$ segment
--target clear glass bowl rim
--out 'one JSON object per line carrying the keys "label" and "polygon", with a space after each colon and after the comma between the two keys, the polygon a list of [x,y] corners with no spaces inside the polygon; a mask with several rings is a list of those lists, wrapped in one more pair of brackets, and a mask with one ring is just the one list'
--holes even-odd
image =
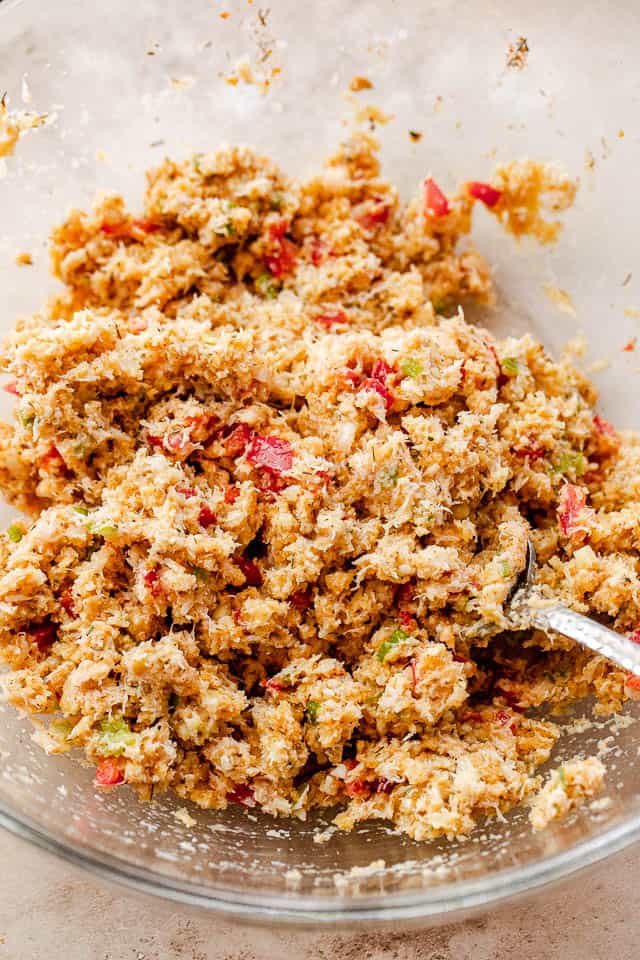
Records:
{"label": "clear glass bowl rim", "polygon": [[449,922],[526,895],[561,881],[618,853],[640,840],[640,817],[634,816],[558,854],[546,857],[534,864],[497,871],[482,878],[446,884],[412,893],[385,893],[382,905],[379,894],[351,901],[346,897],[282,896],[248,895],[238,891],[229,892],[171,878],[136,866],[118,857],[86,848],[54,835],[0,801],[0,827],[41,849],[96,876],[148,894],[186,905],[204,908],[218,914],[254,922],[282,922],[299,926],[341,924],[350,928],[365,922],[368,926],[404,920],[425,923]]}

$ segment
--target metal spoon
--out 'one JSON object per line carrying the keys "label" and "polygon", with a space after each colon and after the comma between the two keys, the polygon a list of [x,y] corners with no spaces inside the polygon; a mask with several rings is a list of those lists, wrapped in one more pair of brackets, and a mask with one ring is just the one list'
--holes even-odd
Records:
{"label": "metal spoon", "polygon": [[634,643],[627,638],[594,620],[582,615],[559,603],[554,603],[548,606],[539,606],[536,602],[535,579],[537,560],[534,545],[529,538],[527,545],[526,567],[521,574],[506,608],[507,616],[515,629],[537,628],[547,633],[554,632],[575,641],[609,659],[624,669],[640,677],[640,645]]}

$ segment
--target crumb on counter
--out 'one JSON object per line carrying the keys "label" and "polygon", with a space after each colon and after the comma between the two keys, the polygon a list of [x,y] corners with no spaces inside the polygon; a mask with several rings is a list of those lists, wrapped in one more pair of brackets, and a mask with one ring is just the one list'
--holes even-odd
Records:
{"label": "crumb on counter", "polygon": [[523,36],[519,36],[516,41],[509,44],[506,56],[506,66],[517,70],[521,70],[527,65],[528,57],[530,51],[527,38]]}
{"label": "crumb on counter", "polygon": [[352,78],[349,84],[349,89],[353,92],[359,92],[364,90],[373,89],[373,84],[367,77],[359,75]]}
{"label": "crumb on counter", "polygon": [[549,301],[557,307],[560,312],[575,318],[577,314],[575,307],[571,298],[567,291],[550,282],[544,282],[543,289]]}
{"label": "crumb on counter", "polygon": [[15,258],[15,263],[20,266],[28,266],[33,265],[33,257],[31,253],[27,251],[24,251],[17,254]]}

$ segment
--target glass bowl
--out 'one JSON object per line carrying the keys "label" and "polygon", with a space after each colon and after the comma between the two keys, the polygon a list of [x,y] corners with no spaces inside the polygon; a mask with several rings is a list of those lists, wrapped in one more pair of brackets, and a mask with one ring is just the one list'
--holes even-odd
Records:
{"label": "glass bowl", "polygon": [[[306,176],[335,147],[354,108],[342,95],[354,75],[368,76],[374,88],[357,95],[363,103],[375,103],[394,118],[379,131],[385,171],[406,196],[429,171],[448,190],[461,180],[487,178],[495,161],[527,156],[558,161],[581,180],[581,190],[558,243],[549,249],[508,240],[480,210],[473,237],[493,265],[500,302],[483,320],[499,333],[531,331],[555,352],[582,330],[589,342],[583,364],[594,364],[604,412],[622,428],[640,424],[635,355],[620,348],[635,335],[640,298],[633,241],[640,204],[635,188],[640,161],[637,124],[639,88],[635,48],[640,16],[637,4],[621,1],[593,7],[587,18],[581,5],[531,4],[523,0],[327,1],[317,4],[272,0],[270,12],[247,0],[136,0],[33,2],[6,0],[0,4],[2,83],[16,107],[31,92],[32,108],[58,114],[56,122],[24,136],[0,178],[0,325],[5,333],[18,315],[36,310],[52,287],[46,253],[47,233],[69,205],[87,206],[99,188],[122,190],[134,206],[141,197],[144,170],[166,154],[180,156],[227,142],[249,142],[273,156],[290,172]],[[32,742],[32,726],[4,705],[0,730],[0,823],[39,845],[103,875],[167,897],[250,918],[317,924],[447,919],[559,879],[622,848],[640,836],[640,773],[637,761],[637,705],[597,726],[574,721],[590,713],[583,703],[560,720],[568,728],[552,760],[599,750],[608,763],[607,804],[596,803],[533,835],[524,809],[482,825],[467,841],[416,844],[375,823],[315,844],[312,822],[292,824],[236,809],[218,815],[189,807],[187,817],[169,796],[141,806],[127,788],[97,793],[92,770],[68,758],[48,757]],[[526,36],[529,60],[522,69],[506,66],[507,48]],[[255,77],[271,80],[266,94],[257,83],[229,82],[242,56]],[[544,292],[544,283],[567,290],[574,305],[560,311]],[[34,253],[33,267],[17,267],[14,256],[24,249]],[[424,134],[415,143],[408,130]],[[11,415],[7,397],[1,415]]]}

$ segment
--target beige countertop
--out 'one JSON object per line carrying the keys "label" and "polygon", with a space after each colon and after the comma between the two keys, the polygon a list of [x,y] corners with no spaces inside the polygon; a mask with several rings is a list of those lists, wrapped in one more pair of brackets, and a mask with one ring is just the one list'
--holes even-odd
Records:
{"label": "beige countertop", "polygon": [[205,912],[142,896],[104,882],[25,844],[2,831],[0,837],[2,872],[0,907],[0,960],[284,960],[437,960],[630,960],[639,956],[640,920],[636,919],[640,895],[637,879],[640,869],[640,846],[525,903],[505,907],[466,922],[415,933],[338,933],[283,932],[232,925]]}

